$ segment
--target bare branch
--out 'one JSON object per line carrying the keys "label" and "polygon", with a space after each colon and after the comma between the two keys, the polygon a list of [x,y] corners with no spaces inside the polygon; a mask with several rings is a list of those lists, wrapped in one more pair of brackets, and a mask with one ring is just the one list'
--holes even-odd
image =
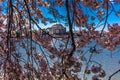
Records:
{"label": "bare branch", "polygon": [[108,80],[111,80],[112,77],[120,72],[120,69],[114,72],[114,73],[110,75]]}

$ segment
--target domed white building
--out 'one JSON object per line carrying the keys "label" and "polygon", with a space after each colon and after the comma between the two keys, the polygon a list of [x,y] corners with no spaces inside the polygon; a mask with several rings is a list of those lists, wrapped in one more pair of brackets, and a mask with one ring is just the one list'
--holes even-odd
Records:
{"label": "domed white building", "polygon": [[55,23],[55,24],[51,26],[53,27],[47,28],[47,29],[50,35],[51,34],[54,35],[52,34],[57,35],[62,35],[66,33],[66,29],[63,25],[59,23]]}

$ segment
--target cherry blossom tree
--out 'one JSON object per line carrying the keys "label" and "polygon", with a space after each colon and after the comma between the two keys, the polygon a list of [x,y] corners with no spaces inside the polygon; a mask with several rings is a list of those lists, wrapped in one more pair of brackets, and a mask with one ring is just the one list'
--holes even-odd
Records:
{"label": "cherry blossom tree", "polygon": [[[0,56],[0,69],[3,73],[3,79],[6,80],[62,80],[87,80],[87,74],[92,75],[91,80],[100,80],[106,76],[106,73],[101,64],[95,61],[92,61],[92,57],[94,54],[101,53],[96,47],[98,44],[107,49],[111,51],[115,50],[116,46],[120,44],[120,25],[117,23],[112,24],[108,23],[108,19],[111,14],[114,13],[114,16],[120,17],[120,11],[115,9],[115,5],[120,5],[120,0],[0,0]],[[55,23],[58,22],[65,24],[69,28],[68,30],[69,32],[67,36],[61,36],[60,39],[50,34],[43,30],[41,24],[45,25]],[[83,55],[87,52],[80,50],[88,44],[93,40],[97,43],[89,49],[90,57],[86,60]],[[110,75],[109,80],[116,74],[120,71],[119,70]],[[74,28],[78,27],[79,30],[75,35]],[[86,61],[85,70],[82,70],[84,61]],[[82,77],[78,75],[81,71],[84,75]],[[64,12],[66,13],[61,13],[60,9],[65,9]],[[79,54],[83,56],[75,56],[75,54]],[[106,27],[109,31],[104,31]],[[101,27],[101,30],[98,30],[99,27]],[[54,41],[58,41],[58,44]]]}

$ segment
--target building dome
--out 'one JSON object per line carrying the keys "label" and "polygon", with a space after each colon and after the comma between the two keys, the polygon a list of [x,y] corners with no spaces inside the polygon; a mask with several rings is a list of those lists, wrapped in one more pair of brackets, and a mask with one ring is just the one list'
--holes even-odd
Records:
{"label": "building dome", "polygon": [[58,23],[54,23],[56,24],[52,25],[52,28],[56,29],[60,29],[65,28],[62,24]]}
{"label": "building dome", "polygon": [[66,33],[66,29],[63,25],[59,23],[56,23],[52,25],[51,28],[48,28],[49,33],[52,34],[59,34],[57,35],[61,34],[65,34]]}

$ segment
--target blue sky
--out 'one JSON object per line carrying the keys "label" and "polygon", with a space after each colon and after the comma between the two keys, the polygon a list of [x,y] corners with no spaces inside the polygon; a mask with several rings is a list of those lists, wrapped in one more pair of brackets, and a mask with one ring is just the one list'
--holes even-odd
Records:
{"label": "blue sky", "polygon": [[[55,19],[52,15],[47,12],[49,12],[48,8],[41,7],[40,9],[43,13],[44,16],[48,18],[54,19],[55,21],[60,23],[64,25],[65,27],[69,27],[64,24],[65,22],[63,20]],[[120,24],[120,17],[117,17],[113,11],[109,16],[108,19],[107,23],[108,22],[110,24],[116,23]],[[56,9],[57,9],[60,15],[65,16],[66,16],[66,10],[65,6],[61,7],[59,6],[55,6],[57,7],[52,7]],[[93,11],[92,10],[93,13],[92,13],[90,11],[92,9],[87,10],[89,9],[83,8],[85,6],[81,5],[82,7],[83,12],[87,15],[91,15],[95,16],[93,14],[94,13],[95,15],[97,13]],[[47,21],[47,25],[45,25],[40,22],[39,24],[41,28],[47,28],[52,26],[54,24],[52,24],[48,22]],[[0,5],[3,9],[3,10],[4,15],[7,11],[7,10],[6,6],[7,2],[3,2],[5,3],[0,3]],[[120,11],[120,5],[119,4],[115,4],[113,1],[112,4],[114,7],[114,11]],[[96,24],[100,22],[99,21],[98,19],[94,19],[96,20],[94,21]],[[99,30],[103,27],[102,26],[97,29],[98,30]],[[89,20],[90,23],[93,21]],[[104,23],[104,22],[105,21],[101,22]],[[110,9],[109,12],[111,11]],[[112,1],[114,0],[110,0]],[[78,29],[77,27],[76,29]],[[68,28],[67,29],[68,31]]]}
{"label": "blue sky", "polygon": [[[111,24],[116,23],[120,24],[120,17],[116,16],[115,11],[118,12],[116,11],[120,11],[120,5],[119,4],[115,4],[113,1],[112,4],[114,7],[114,11],[110,14],[108,18],[107,23]],[[56,6],[58,7],[53,7],[58,10],[58,11],[61,15],[66,16],[66,10],[65,6],[63,7],[62,7]],[[41,8],[41,10],[42,10],[45,17],[49,17],[53,19],[56,19],[50,14],[48,14],[48,10],[45,8]],[[95,14],[98,12],[94,11],[96,12],[92,11],[93,13],[89,12],[91,11],[90,10],[92,9],[89,10],[84,8],[82,9],[85,14],[87,15],[91,15],[95,16],[93,14],[94,13]],[[40,22],[39,25],[43,28],[47,28],[52,26],[54,24],[49,23],[46,25],[45,25]],[[62,24],[66,27],[67,27],[67,31],[68,30],[68,26],[65,25],[63,21],[57,19],[56,22],[58,22]],[[100,22],[98,21],[100,20],[96,19],[94,20],[95,24],[98,24]],[[97,30],[101,30],[103,26],[102,24],[101,27],[97,28]],[[105,22],[105,20],[101,22],[101,24]],[[78,29],[77,26],[75,29],[79,30]],[[112,10],[109,10],[109,14],[111,11]],[[90,23],[93,21],[89,20]],[[105,29],[107,32],[107,27]],[[111,0],[111,1],[112,1],[113,0]],[[83,8],[83,5],[82,6]],[[88,14],[88,13],[89,13],[90,14]]]}

